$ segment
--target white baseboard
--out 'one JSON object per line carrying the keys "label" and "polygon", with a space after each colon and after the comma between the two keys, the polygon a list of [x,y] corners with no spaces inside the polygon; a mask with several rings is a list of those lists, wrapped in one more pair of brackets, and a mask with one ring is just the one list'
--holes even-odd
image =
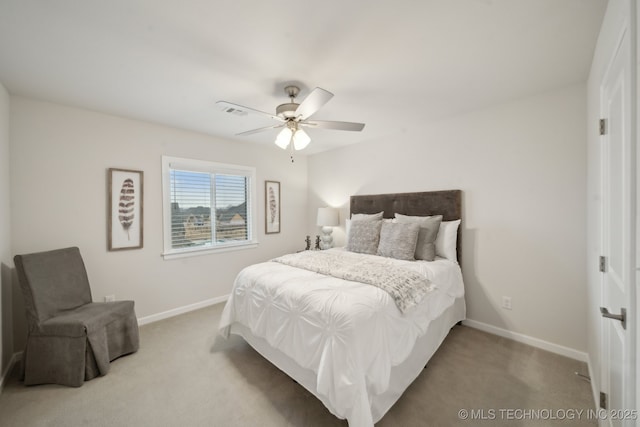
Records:
{"label": "white baseboard", "polygon": [[[599,381],[595,381],[594,373],[592,367],[591,359],[589,354],[587,354],[588,376],[589,374],[590,381],[594,402],[595,408],[598,409],[600,405],[600,398]],[[603,422],[599,421],[600,425]]]}
{"label": "white baseboard", "polygon": [[588,357],[587,353],[583,352],[567,347],[511,331],[491,325],[473,320],[469,319],[463,321],[464,325],[496,335],[507,338],[564,356],[584,362],[588,362]]}
{"label": "white baseboard", "polygon": [[4,371],[0,377],[0,393],[1,393],[4,387],[6,380],[8,376],[11,372],[16,363],[21,360],[22,356],[22,352],[17,352],[13,354],[13,355]]}
{"label": "white baseboard", "polygon": [[[214,298],[163,312],[140,318],[138,318],[138,324],[141,325],[152,323],[202,308],[227,301],[229,295],[225,295],[220,297]],[[12,357],[4,371],[0,377],[0,394],[2,391],[7,377],[15,365],[22,357],[22,352],[16,352]]]}
{"label": "white baseboard", "polygon": [[163,312],[139,318],[138,319],[138,324],[143,325],[155,322],[172,317],[189,312],[202,308],[213,305],[223,302],[227,301],[229,295],[225,295],[223,296],[214,298],[206,300],[196,303],[181,307],[180,307]]}

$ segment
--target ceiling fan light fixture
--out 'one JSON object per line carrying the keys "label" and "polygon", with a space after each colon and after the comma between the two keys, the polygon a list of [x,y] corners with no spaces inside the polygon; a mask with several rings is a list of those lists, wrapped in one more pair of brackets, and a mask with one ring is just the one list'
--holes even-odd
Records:
{"label": "ceiling fan light fixture", "polygon": [[279,148],[285,149],[287,148],[291,140],[292,134],[292,130],[288,127],[284,127],[279,133],[276,138],[275,143]]}
{"label": "ceiling fan light fixture", "polygon": [[298,129],[295,133],[293,137],[294,148],[297,150],[301,150],[305,148],[310,142],[311,140],[307,133],[303,130],[302,129]]}
{"label": "ceiling fan light fixture", "polygon": [[237,135],[249,135],[273,129],[282,128],[274,141],[277,146],[283,149],[291,148],[291,152],[304,149],[312,140],[300,127],[307,126],[323,129],[329,129],[345,131],[362,131],[365,125],[361,123],[309,119],[333,97],[332,93],[318,87],[312,90],[300,103],[295,101],[300,91],[299,87],[290,84],[283,89],[291,101],[277,106],[275,115],[266,112],[224,101],[217,102],[223,111],[233,114],[242,115],[250,113],[269,118],[278,122],[278,125],[268,126],[238,133]]}

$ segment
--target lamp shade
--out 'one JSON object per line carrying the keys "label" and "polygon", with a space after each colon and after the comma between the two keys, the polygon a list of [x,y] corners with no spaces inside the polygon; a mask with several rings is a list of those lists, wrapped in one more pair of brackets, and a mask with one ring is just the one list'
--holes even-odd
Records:
{"label": "lamp shade", "polygon": [[292,131],[289,127],[284,127],[279,133],[276,138],[275,143],[278,146],[283,149],[286,149],[290,142],[291,141]]}
{"label": "lamp shade", "polygon": [[339,225],[339,220],[338,209],[327,207],[323,208],[319,208],[317,216],[317,226],[335,226]]}
{"label": "lamp shade", "polygon": [[298,129],[295,133],[293,137],[294,147],[297,150],[301,150],[305,148],[310,142],[310,138],[306,132],[302,129]]}

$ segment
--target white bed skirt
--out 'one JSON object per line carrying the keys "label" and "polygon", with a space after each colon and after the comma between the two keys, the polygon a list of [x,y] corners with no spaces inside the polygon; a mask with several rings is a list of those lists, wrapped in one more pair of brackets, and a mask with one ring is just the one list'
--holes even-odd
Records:
{"label": "white bed skirt", "polygon": [[[454,300],[453,304],[444,311],[441,316],[431,321],[428,326],[425,334],[418,339],[409,357],[401,364],[393,367],[391,371],[389,385],[386,391],[380,394],[369,396],[374,423],[380,420],[399,398],[406,389],[418,376],[422,371],[427,363],[442,343],[452,327],[458,322],[464,320],[466,316],[466,308],[464,296]],[[331,413],[337,416],[329,402],[317,393],[316,373],[299,365],[291,358],[279,350],[269,345],[266,340],[252,334],[250,329],[238,323],[231,323],[230,332],[243,337],[252,347],[273,364],[292,378],[321,400]]]}

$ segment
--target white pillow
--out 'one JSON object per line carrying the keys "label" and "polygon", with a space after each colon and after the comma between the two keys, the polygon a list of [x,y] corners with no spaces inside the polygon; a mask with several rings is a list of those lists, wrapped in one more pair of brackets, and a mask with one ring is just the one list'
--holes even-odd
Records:
{"label": "white pillow", "polygon": [[351,220],[350,219],[346,219],[345,228],[346,234],[346,238],[345,247],[347,243],[348,245],[348,238],[351,224]]}
{"label": "white pillow", "polygon": [[435,243],[436,251],[436,255],[448,259],[457,263],[457,253],[456,249],[457,243],[457,232],[461,219],[453,221],[442,221],[439,230]]}

